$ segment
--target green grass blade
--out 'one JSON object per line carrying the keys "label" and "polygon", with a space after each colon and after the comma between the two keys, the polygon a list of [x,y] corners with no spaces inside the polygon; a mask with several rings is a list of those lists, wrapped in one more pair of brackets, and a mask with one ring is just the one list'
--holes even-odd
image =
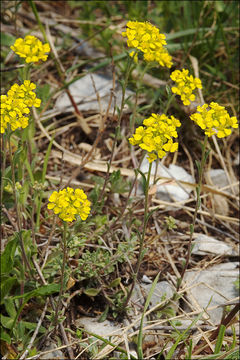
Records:
{"label": "green grass blade", "polygon": [[143,359],[142,345],[143,333],[142,331],[143,325],[144,316],[147,310],[151,299],[157,283],[160,275],[160,273],[158,273],[158,274],[154,280],[148,295],[144,306],[143,313],[141,318],[140,327],[138,335],[137,350],[137,352],[139,359]]}
{"label": "green grass blade", "polygon": [[219,353],[221,349],[223,341],[226,328],[225,326],[221,324],[218,335],[216,344],[215,348],[214,353],[215,354]]}
{"label": "green grass blade", "polygon": [[170,360],[172,358],[173,354],[177,347],[179,343],[184,337],[187,332],[191,329],[191,327],[195,325],[198,320],[202,317],[203,313],[202,311],[193,321],[182,334],[181,333],[174,344],[173,344],[166,357],[165,360]]}

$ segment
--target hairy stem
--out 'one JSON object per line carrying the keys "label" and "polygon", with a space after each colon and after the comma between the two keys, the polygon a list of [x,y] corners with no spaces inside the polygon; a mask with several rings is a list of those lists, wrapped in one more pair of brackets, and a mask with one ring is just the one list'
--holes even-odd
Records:
{"label": "hairy stem", "polygon": [[152,163],[150,163],[149,166],[146,184],[145,193],[145,197],[144,216],[144,221],[142,233],[140,239],[140,243],[138,256],[135,273],[133,276],[133,281],[131,287],[124,304],[123,307],[124,308],[126,307],[130,299],[136,282],[140,267],[142,259],[143,248],[147,224],[149,218],[148,213],[148,196],[150,179],[152,166]]}
{"label": "hairy stem", "polygon": [[10,137],[11,137],[10,130],[9,128],[8,131],[7,138],[8,136],[9,156],[10,162],[12,177],[12,185],[14,200],[16,208],[17,216],[17,222],[19,241],[21,250],[23,258],[23,260],[26,266],[29,269],[31,276],[33,272],[25,251],[24,244],[22,236],[22,229],[21,214],[19,206],[19,203],[17,199],[16,185],[15,176],[14,166],[12,152]]}
{"label": "hairy stem", "polygon": [[61,270],[60,286],[60,290],[59,294],[58,301],[55,311],[55,316],[54,323],[55,327],[57,326],[58,314],[63,293],[64,293],[64,278],[65,270],[67,255],[66,235],[67,231],[67,223],[64,221],[63,235],[62,240],[63,254],[63,258]]}
{"label": "hairy stem", "polygon": [[186,262],[182,270],[182,272],[177,284],[177,291],[178,291],[180,287],[189,264],[191,255],[191,250],[193,235],[197,219],[197,214],[201,204],[201,197],[202,179],[203,171],[206,160],[206,155],[207,135],[205,135],[204,142],[202,146],[202,150],[201,161],[199,168],[198,167],[199,173],[199,179],[196,190],[197,196],[195,209],[193,218],[193,222],[191,225],[190,232],[190,236],[188,244],[187,257]]}

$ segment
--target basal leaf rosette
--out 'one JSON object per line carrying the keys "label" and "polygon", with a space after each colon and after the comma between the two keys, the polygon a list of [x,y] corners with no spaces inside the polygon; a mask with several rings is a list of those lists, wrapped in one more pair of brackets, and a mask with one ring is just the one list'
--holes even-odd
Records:
{"label": "basal leaf rosette", "polygon": [[50,52],[50,47],[48,43],[43,44],[39,39],[32,35],[28,35],[23,39],[24,38],[19,38],[15,41],[14,45],[10,47],[16,54],[23,58],[25,58],[25,62],[28,63],[34,63],[40,61],[38,60],[46,61],[48,56],[48,54],[46,54]]}
{"label": "basal leaf rosette", "polygon": [[[164,46],[167,44],[165,35],[160,33],[158,28],[148,22],[128,21],[126,32],[121,33],[123,37],[127,37],[127,43],[128,47],[137,49],[143,52],[143,54],[145,61],[150,62],[154,61],[158,62],[161,66],[165,66],[169,68],[172,66],[172,58],[169,54],[167,50]],[[130,54],[130,56],[134,56],[134,60],[137,61],[137,54],[133,50]]]}
{"label": "basal leaf rosette", "polygon": [[172,92],[180,96],[182,101],[184,105],[190,105],[190,102],[195,100],[195,94],[192,92],[197,88],[202,89],[202,84],[200,79],[199,78],[195,78],[191,75],[189,75],[189,71],[187,69],[184,69],[180,70],[176,70],[171,73],[170,77],[176,84],[177,85],[172,87]]}
{"label": "basal leaf rosette", "polygon": [[210,105],[206,104],[197,107],[197,112],[191,115],[190,118],[192,120],[203,130],[204,130],[205,134],[209,137],[216,134],[218,138],[222,138],[227,136],[232,133],[232,128],[238,128],[237,118],[235,116],[231,117],[230,116],[224,106],[221,106],[215,102],[211,102]]}
{"label": "basal leaf rosette", "polygon": [[133,135],[129,140],[131,145],[137,145],[148,153],[148,161],[150,162],[154,161],[157,157],[161,158],[165,156],[167,152],[175,152],[178,148],[178,143],[173,141],[173,139],[178,137],[177,133],[176,128],[181,126],[180,121],[173,116],[169,118],[164,114],[161,115],[153,113],[151,116],[143,121],[143,126],[138,127]]}
{"label": "basal leaf rosette", "polygon": [[67,222],[71,222],[76,220],[76,215],[79,215],[82,220],[86,220],[90,212],[90,202],[87,198],[87,196],[82,189],[75,189],[68,187],[67,188],[59,191],[54,191],[51,195],[49,199],[48,209],[52,209],[56,215],[58,215],[60,219]]}
{"label": "basal leaf rosette", "polygon": [[27,115],[30,111],[29,107],[39,107],[41,103],[41,100],[37,98],[33,90],[36,88],[36,85],[28,80],[25,80],[23,84],[20,85],[16,84],[12,85],[10,89],[7,93],[7,95],[1,95],[1,123],[0,132],[4,134],[9,122],[12,132],[19,128],[25,128],[28,126],[29,118]]}

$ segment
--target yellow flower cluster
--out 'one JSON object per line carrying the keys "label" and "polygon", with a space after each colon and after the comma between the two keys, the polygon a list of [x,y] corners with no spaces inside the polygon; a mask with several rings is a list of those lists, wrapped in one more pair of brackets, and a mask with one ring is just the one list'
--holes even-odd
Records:
{"label": "yellow flower cluster", "polygon": [[205,134],[209,137],[216,134],[218,138],[222,138],[227,136],[231,134],[232,130],[231,128],[238,128],[237,120],[236,116],[230,117],[225,107],[221,106],[215,102],[211,102],[210,105],[206,104],[202,106],[198,106],[197,109],[198,113],[195,113],[189,117],[205,131]]}
{"label": "yellow flower cluster", "polygon": [[27,35],[24,39],[20,38],[16,39],[14,45],[10,47],[15,53],[21,57],[25,58],[26,63],[37,62],[40,60],[46,61],[48,56],[46,53],[50,52],[50,47],[48,43],[43,44],[41,41],[34,36],[30,35]]}
{"label": "yellow flower cluster", "polygon": [[[144,59],[149,62],[153,61],[157,61],[161,66],[165,66],[169,68],[172,66],[172,59],[164,45],[166,45],[165,35],[160,33],[158,28],[147,22],[129,21],[127,24],[126,32],[123,32],[121,35],[128,38],[127,45],[130,47],[138,49],[142,51],[144,55]],[[133,56],[135,61],[137,60],[137,55],[134,51],[129,54]]]}
{"label": "yellow flower cluster", "polygon": [[173,116],[169,119],[165,114],[159,115],[153,113],[151,116],[143,121],[143,125],[146,127],[141,126],[137,128],[135,133],[132,138],[128,138],[131,145],[137,145],[148,152],[148,158],[149,162],[154,161],[157,157],[161,158],[166,155],[166,151],[175,152],[178,148],[178,142],[173,142],[173,138],[177,138],[178,136],[176,128],[181,126],[180,121]]}
{"label": "yellow flower cluster", "polygon": [[36,106],[34,107],[39,107],[41,103],[41,100],[37,98],[35,93],[33,91],[37,86],[26,79],[22,85],[14,84],[7,93],[7,95],[1,95],[1,123],[0,132],[4,133],[7,127],[8,122],[9,123],[13,132],[18,128],[25,128],[28,126],[28,122],[29,118],[25,115],[30,113],[29,107]]}
{"label": "yellow flower cluster", "polygon": [[183,71],[177,70],[173,71],[170,76],[173,81],[176,82],[177,86],[172,87],[172,92],[178,94],[176,95],[180,95],[184,105],[190,105],[190,101],[194,101],[195,100],[195,96],[192,91],[196,88],[202,89],[202,84],[200,79],[199,78],[195,78],[191,75],[188,75],[189,71],[186,69],[181,70]]}
{"label": "yellow flower cluster", "polygon": [[90,202],[87,197],[83,190],[79,189],[75,189],[68,187],[67,188],[59,191],[59,192],[55,191],[52,193],[49,199],[48,209],[53,209],[54,213],[58,215],[61,219],[67,222],[71,222],[76,219],[76,215],[80,216],[82,220],[86,220],[90,212]]}

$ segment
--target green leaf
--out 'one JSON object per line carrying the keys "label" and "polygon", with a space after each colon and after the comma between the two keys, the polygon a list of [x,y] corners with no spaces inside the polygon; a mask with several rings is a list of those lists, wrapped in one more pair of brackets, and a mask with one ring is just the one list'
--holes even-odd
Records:
{"label": "green leaf", "polygon": [[13,318],[15,317],[17,312],[15,306],[14,301],[10,298],[9,298],[4,301],[4,305],[7,312],[10,317]]}
{"label": "green leaf", "polygon": [[121,277],[119,277],[115,279],[109,284],[109,288],[113,288],[118,286],[119,285],[121,281]]}
{"label": "green leaf", "polygon": [[14,296],[12,299],[14,300],[17,299],[24,298],[26,302],[27,301],[36,296],[48,296],[54,293],[56,293],[60,291],[60,284],[48,284],[50,285],[45,285],[34,290],[21,295]]}
{"label": "green leaf", "polygon": [[17,337],[17,338],[22,339],[24,339],[25,331],[25,326],[23,322],[24,321],[19,321],[17,324],[16,328],[15,329]]}
{"label": "green leaf", "polygon": [[[173,34],[166,34],[166,38],[167,42],[174,39],[181,38],[184,36],[193,35],[195,34],[197,29],[195,28],[191,29],[183,30],[177,32],[171,33]],[[199,32],[207,32],[211,30],[212,31],[214,31],[218,28],[216,27],[211,27],[213,28],[207,27],[203,28],[199,28],[198,31]]]}
{"label": "green leaf", "polygon": [[18,236],[15,236],[12,240],[8,242],[0,258],[1,264],[1,275],[4,274],[9,274],[12,270],[13,268],[14,256],[18,242]]}
{"label": "green leaf", "polygon": [[95,297],[93,296],[97,296],[100,291],[100,289],[92,288],[87,289],[83,290],[83,294],[84,293],[88,296]]}
{"label": "green leaf", "polygon": [[0,300],[0,304],[2,304],[4,300],[4,298],[9,294],[10,296],[10,292],[12,288],[17,282],[17,278],[15,277],[9,277],[4,280],[1,280],[1,289]]}
{"label": "green leaf", "polygon": [[105,321],[107,317],[109,310],[109,305],[107,305],[104,311],[100,317],[98,321],[100,323]]}
{"label": "green leaf", "polygon": [[11,337],[2,329],[1,328],[0,335],[0,339],[8,343],[9,344],[11,344]]}
{"label": "green leaf", "polygon": [[17,313],[14,319],[13,323],[11,327],[11,333],[21,312],[27,302],[32,298],[36,296],[47,296],[53,294],[51,293],[59,292],[60,290],[60,284],[48,284],[50,285],[45,285],[37,289],[26,293],[22,295],[15,296],[12,298],[13,300],[21,298],[24,298],[23,304],[22,304]]}
{"label": "green leaf", "polygon": [[[26,329],[33,330],[35,330],[37,326],[37,323],[33,323],[25,321],[22,321],[22,322]],[[42,326],[40,326],[39,331],[39,333],[45,333],[46,331],[46,329]]]}
{"label": "green leaf", "polygon": [[190,224],[190,234],[193,234],[194,230],[194,225],[192,224]]}
{"label": "green leaf", "polygon": [[145,175],[141,170],[137,169],[135,169],[135,172],[139,173],[142,177],[142,183],[144,194],[146,193],[146,188],[147,180]]}
{"label": "green leaf", "polygon": [[1,322],[2,326],[8,329],[11,329],[12,325],[14,321],[14,319],[3,315],[1,315]]}
{"label": "green leaf", "polygon": [[1,32],[0,34],[1,38],[1,46],[5,46],[9,47],[14,44],[15,40],[16,40],[16,38],[10,35],[5,32]]}
{"label": "green leaf", "polygon": [[223,324],[221,324],[218,335],[216,344],[215,348],[214,353],[215,354],[219,353],[221,350],[222,345],[223,341],[226,328]]}

